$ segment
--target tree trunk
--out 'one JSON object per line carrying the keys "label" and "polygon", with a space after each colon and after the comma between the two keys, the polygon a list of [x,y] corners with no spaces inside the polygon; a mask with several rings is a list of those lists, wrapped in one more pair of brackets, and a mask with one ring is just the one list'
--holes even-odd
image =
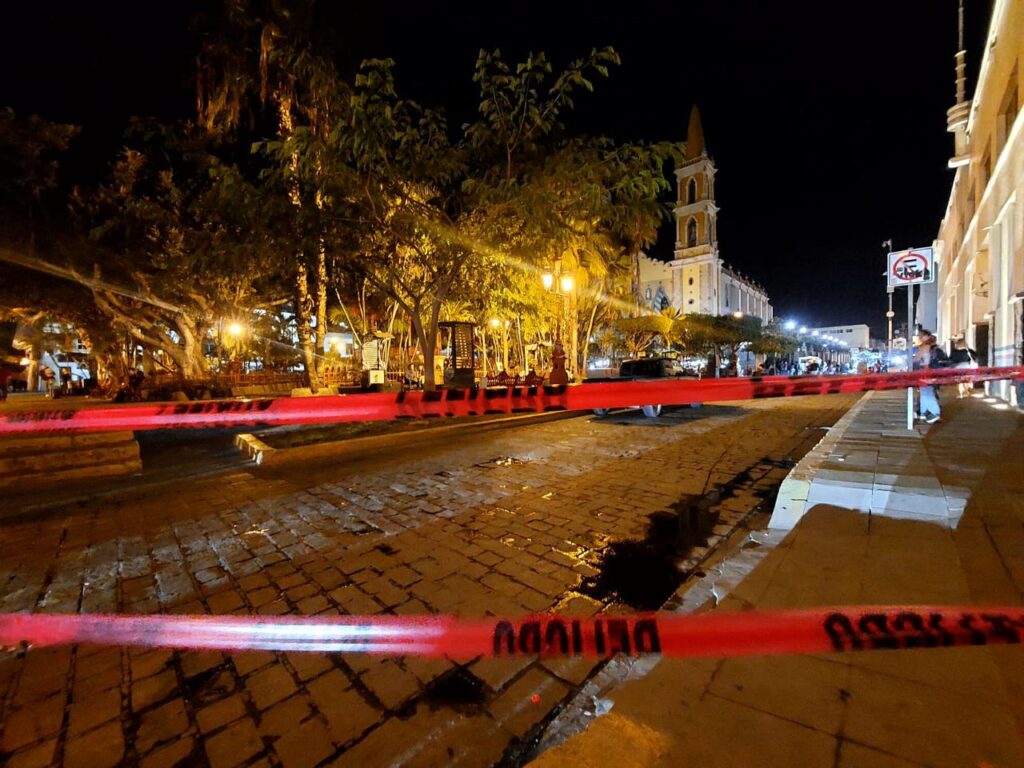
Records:
{"label": "tree trunk", "polygon": [[313,306],[313,299],[309,292],[308,273],[304,264],[300,261],[297,266],[296,279],[296,301],[297,309],[296,316],[297,330],[309,387],[314,394],[319,391],[319,378],[317,374],[315,353],[312,340],[311,317]]}
{"label": "tree trunk", "polygon": [[430,348],[431,352],[431,368],[433,365],[433,352],[436,347],[438,334],[439,330],[438,327],[441,305],[447,292],[445,287],[438,297],[433,300],[429,319],[429,323],[424,329],[424,337],[423,339],[424,349]]}
{"label": "tree trunk", "polygon": [[205,335],[202,328],[188,316],[183,315],[176,318],[175,324],[182,341],[180,349],[179,379],[201,379],[206,373],[207,369],[206,362],[202,347],[202,341]]}
{"label": "tree trunk", "polygon": [[521,325],[521,315],[517,315],[516,322],[516,326],[518,345],[519,359],[518,364],[521,372],[525,375],[528,371],[525,349]]}
{"label": "tree trunk", "polygon": [[585,379],[588,368],[589,356],[589,340],[591,336],[600,299],[600,292],[595,298],[594,305],[591,312],[582,351],[581,379]]}
{"label": "tree trunk", "polygon": [[[418,340],[422,347],[424,363],[424,391],[431,391],[435,389],[437,385],[435,374],[434,365],[435,350],[434,343],[428,343],[428,339],[421,319],[418,312],[414,310],[410,314],[412,325]],[[434,341],[436,341],[436,327],[435,329]]]}
{"label": "tree trunk", "polygon": [[576,380],[581,379],[579,368],[579,317],[576,290],[570,292],[567,300],[568,308],[568,322],[571,329],[570,340],[571,347],[567,356],[569,361],[571,361],[571,373],[575,375]]}
{"label": "tree trunk", "polygon": [[[328,275],[326,257],[326,250],[322,239],[318,248],[316,284],[317,297],[316,302],[316,342],[315,347],[320,354],[325,348],[325,342],[327,330],[327,311],[328,307],[327,294]],[[314,359],[314,363],[317,367],[318,380],[323,357],[318,354]]]}

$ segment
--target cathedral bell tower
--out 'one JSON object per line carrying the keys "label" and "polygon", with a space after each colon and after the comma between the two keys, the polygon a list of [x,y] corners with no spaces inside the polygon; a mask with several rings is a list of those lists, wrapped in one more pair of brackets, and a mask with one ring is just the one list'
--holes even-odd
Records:
{"label": "cathedral bell tower", "polygon": [[673,303],[685,313],[718,314],[718,276],[720,269],[718,251],[716,218],[718,210],[714,203],[714,188],[715,166],[707,154],[699,110],[694,104],[689,117],[685,154],[683,161],[675,171],[678,189],[677,205],[674,211],[676,222],[676,239],[673,266],[677,275]]}

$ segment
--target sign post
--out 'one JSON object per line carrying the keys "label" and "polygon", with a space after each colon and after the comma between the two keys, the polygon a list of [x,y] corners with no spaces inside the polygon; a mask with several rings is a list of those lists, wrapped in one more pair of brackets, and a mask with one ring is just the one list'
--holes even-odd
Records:
{"label": "sign post", "polygon": [[[935,282],[933,249],[929,248],[911,249],[889,253],[887,275],[889,290],[902,286],[907,287],[907,299],[908,315],[906,339],[907,347],[907,365],[908,371],[912,370],[913,350],[913,328],[914,324],[913,301],[914,285]],[[907,430],[914,428],[914,403],[913,388],[907,388]]]}

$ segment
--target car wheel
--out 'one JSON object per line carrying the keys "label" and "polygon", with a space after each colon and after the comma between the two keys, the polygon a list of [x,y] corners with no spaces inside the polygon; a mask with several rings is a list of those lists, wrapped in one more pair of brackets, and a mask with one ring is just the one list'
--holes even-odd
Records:
{"label": "car wheel", "polygon": [[595,415],[600,417],[605,416],[609,413],[609,409],[605,408],[597,408],[592,410]]}
{"label": "car wheel", "polygon": [[661,413],[662,407],[661,405],[646,405],[642,407],[642,411],[645,417],[651,418],[655,418],[659,417]]}

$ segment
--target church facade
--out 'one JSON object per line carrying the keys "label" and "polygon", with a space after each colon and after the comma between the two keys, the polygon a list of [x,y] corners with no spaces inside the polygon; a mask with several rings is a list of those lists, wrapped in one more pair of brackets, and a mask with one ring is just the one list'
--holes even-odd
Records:
{"label": "church facade", "polygon": [[673,308],[685,314],[729,315],[738,313],[759,317],[764,325],[772,321],[773,311],[765,288],[725,263],[720,257],[717,238],[717,208],[715,204],[715,164],[706,151],[699,111],[695,105],[690,115],[684,160],[675,171],[678,193],[675,211],[676,235],[674,258],[667,263],[640,254],[637,279],[639,303],[656,311]]}

